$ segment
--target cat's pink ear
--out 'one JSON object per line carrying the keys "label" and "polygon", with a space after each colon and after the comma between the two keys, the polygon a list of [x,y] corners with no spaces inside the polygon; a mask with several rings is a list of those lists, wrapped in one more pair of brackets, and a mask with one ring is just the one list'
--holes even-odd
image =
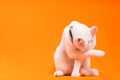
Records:
{"label": "cat's pink ear", "polygon": [[95,27],[97,26],[94,26],[90,28],[90,33],[91,31],[92,36],[96,35],[97,28]]}

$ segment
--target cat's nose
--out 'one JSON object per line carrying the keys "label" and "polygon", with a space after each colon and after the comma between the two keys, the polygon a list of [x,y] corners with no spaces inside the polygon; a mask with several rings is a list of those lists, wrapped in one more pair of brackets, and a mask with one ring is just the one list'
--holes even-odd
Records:
{"label": "cat's nose", "polygon": [[80,38],[78,38],[77,41],[77,43],[81,44],[84,43],[84,40]]}

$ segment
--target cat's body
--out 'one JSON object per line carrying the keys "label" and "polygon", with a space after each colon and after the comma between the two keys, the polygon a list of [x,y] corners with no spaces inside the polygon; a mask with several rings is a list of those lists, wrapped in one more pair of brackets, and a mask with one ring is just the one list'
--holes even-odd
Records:
{"label": "cat's body", "polygon": [[62,37],[62,39],[59,45],[56,50],[54,57],[55,66],[56,68],[56,72],[54,72],[54,76],[58,76],[69,75],[73,76],[88,75],[94,75],[94,76],[98,75],[98,71],[95,69],[91,69],[90,66],[90,57],[100,57],[104,55],[104,52],[100,50],[93,50],[94,47],[96,43],[95,32],[96,34],[96,27],[89,28],[85,25],[77,22],[75,21],[71,22],[64,30]]}

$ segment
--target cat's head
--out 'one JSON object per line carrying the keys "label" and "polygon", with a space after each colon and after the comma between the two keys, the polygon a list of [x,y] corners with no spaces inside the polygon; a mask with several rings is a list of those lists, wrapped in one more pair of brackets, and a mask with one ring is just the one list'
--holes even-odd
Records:
{"label": "cat's head", "polygon": [[73,43],[76,47],[77,48],[81,50],[81,51],[85,51],[91,49],[93,49],[96,43],[96,27],[94,26],[90,28],[87,27],[87,26],[76,21],[72,21],[70,25],[68,26],[70,30],[70,36],[72,39],[71,38],[72,45]]}

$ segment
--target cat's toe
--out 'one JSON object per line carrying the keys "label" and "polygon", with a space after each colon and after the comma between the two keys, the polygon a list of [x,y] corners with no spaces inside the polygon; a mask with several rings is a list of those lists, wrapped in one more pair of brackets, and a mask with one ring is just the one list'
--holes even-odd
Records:
{"label": "cat's toe", "polygon": [[105,54],[105,52],[100,50],[96,55],[98,57],[103,57]]}
{"label": "cat's toe", "polygon": [[80,73],[72,73],[71,76],[74,77],[79,77],[80,75]]}
{"label": "cat's toe", "polygon": [[91,69],[92,71],[92,75],[95,76],[99,76],[99,71],[96,69]]}
{"label": "cat's toe", "polygon": [[57,77],[63,76],[65,74],[61,71],[56,71],[55,73],[54,71],[54,76]]}
{"label": "cat's toe", "polygon": [[104,51],[100,51],[99,53],[99,57],[100,55],[101,57],[105,55],[105,52]]}

